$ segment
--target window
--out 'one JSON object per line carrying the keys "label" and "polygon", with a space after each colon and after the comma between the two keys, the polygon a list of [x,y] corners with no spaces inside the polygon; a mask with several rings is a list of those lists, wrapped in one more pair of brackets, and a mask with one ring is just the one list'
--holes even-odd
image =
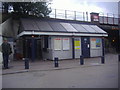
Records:
{"label": "window", "polygon": [[61,50],[61,46],[62,42],[61,43],[61,38],[54,38],[54,50]]}
{"label": "window", "polygon": [[70,48],[70,42],[69,38],[63,38],[63,50],[69,50]]}

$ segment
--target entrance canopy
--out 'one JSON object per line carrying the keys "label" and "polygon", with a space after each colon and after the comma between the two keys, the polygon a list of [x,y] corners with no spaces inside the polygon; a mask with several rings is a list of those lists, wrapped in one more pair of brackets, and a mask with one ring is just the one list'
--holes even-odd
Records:
{"label": "entrance canopy", "polygon": [[72,36],[108,36],[107,33],[96,25],[86,24],[77,23],[73,22],[69,22],[69,20],[66,20],[66,22],[62,21],[52,20],[36,19],[21,19],[21,24],[19,32],[18,37],[25,35],[57,35]]}

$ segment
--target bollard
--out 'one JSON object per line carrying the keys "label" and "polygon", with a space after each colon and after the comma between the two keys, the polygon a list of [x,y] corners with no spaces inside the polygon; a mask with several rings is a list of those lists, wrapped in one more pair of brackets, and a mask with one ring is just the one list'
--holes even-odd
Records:
{"label": "bollard", "polygon": [[118,56],[118,60],[120,63],[120,53]]}
{"label": "bollard", "polygon": [[80,57],[80,65],[84,65],[84,59],[82,55]]}
{"label": "bollard", "polygon": [[58,57],[55,57],[54,61],[54,65],[55,67],[59,67],[58,61]]}
{"label": "bollard", "polygon": [[104,64],[105,63],[105,59],[103,55],[101,58],[101,63]]}
{"label": "bollard", "polygon": [[27,58],[25,58],[25,69],[29,69],[29,59]]}

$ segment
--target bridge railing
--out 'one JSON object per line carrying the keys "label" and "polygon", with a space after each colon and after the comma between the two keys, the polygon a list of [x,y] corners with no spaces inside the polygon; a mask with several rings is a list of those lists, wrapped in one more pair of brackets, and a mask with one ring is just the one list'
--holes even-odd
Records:
{"label": "bridge railing", "polygon": [[66,19],[70,20],[74,20],[85,21],[90,22],[90,18],[88,14],[88,12],[81,12],[69,10],[53,9],[52,10],[52,11],[49,16],[52,18]]}
{"label": "bridge railing", "polygon": [[[91,22],[90,13],[91,12],[81,12],[69,10],[56,9],[52,9],[52,11],[49,16],[52,18],[64,19],[71,20],[75,20],[84,21]],[[99,23],[104,24],[111,24],[118,25],[120,20],[119,15],[110,13],[103,14],[105,13],[99,13]]]}
{"label": "bridge railing", "polygon": [[99,22],[102,24],[111,24],[118,25],[119,23],[119,16],[117,14],[107,13],[106,14],[102,13],[103,14],[99,13]]}
{"label": "bridge railing", "polygon": [[99,23],[104,24],[113,24],[118,25],[119,23],[119,19],[118,18],[110,17],[99,16]]}

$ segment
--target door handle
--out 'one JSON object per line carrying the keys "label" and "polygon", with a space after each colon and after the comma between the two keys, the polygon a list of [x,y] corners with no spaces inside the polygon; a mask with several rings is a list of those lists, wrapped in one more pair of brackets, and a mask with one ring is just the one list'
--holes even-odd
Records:
{"label": "door handle", "polygon": [[89,49],[90,47],[89,43],[88,45],[87,45]]}

